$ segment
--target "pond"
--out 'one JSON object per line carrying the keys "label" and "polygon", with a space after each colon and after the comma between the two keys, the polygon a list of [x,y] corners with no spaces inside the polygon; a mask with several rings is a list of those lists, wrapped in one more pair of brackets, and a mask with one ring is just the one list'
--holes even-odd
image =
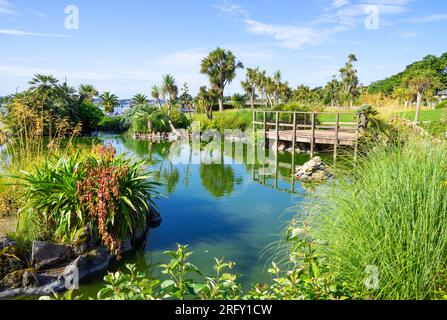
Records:
{"label": "pond", "polygon": [[[303,199],[305,190],[301,184],[291,180],[291,154],[285,153],[270,156],[269,165],[250,164],[248,160],[248,147],[238,151],[224,148],[224,152],[217,156],[213,153],[212,158],[220,160],[213,163],[206,157],[197,156],[192,145],[188,142],[160,143],[153,144],[147,141],[136,141],[124,135],[108,135],[98,137],[106,144],[112,144],[117,151],[146,161],[147,168],[162,185],[158,191],[165,196],[155,201],[163,219],[161,226],[149,232],[146,247],[142,251],[133,253],[125,257],[124,261],[115,264],[111,270],[121,270],[126,262],[136,264],[139,270],[150,272],[155,264],[167,262],[163,251],[175,249],[177,244],[188,244],[193,252],[192,260],[205,274],[211,274],[215,257],[236,262],[234,273],[242,275],[241,282],[245,287],[253,283],[267,281],[268,277],[267,270],[271,256],[275,254],[274,244],[281,239],[281,234],[292,218],[299,214],[299,204]],[[97,292],[103,285],[103,281],[99,278],[81,285],[80,291],[86,297],[95,297]],[[295,165],[302,164],[309,160],[309,155],[296,155]],[[91,140],[97,142],[95,138],[83,138],[84,142]],[[207,151],[209,156],[215,151]]]}

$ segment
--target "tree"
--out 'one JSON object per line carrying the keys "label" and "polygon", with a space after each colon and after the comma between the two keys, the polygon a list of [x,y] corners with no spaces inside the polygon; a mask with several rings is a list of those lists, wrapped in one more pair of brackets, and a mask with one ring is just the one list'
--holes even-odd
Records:
{"label": "tree", "polygon": [[92,102],[94,98],[98,96],[100,94],[99,93],[93,85],[87,84],[81,84],[78,89],[79,97],[80,95],[79,102],[81,104],[85,102]]}
{"label": "tree", "polygon": [[53,77],[54,76],[48,75],[36,74],[33,78],[29,83],[31,85],[30,90],[32,91],[45,100],[50,92],[53,90],[58,83],[58,80]]}
{"label": "tree", "polygon": [[236,76],[236,71],[243,68],[243,64],[237,60],[233,53],[220,48],[218,48],[211,52],[206,58],[202,60],[201,69],[201,73],[208,75],[211,87],[216,92],[219,104],[219,110],[224,111],[223,103],[224,91],[226,86],[233,81]]}
{"label": "tree", "polygon": [[241,82],[241,85],[250,101],[250,105],[253,110],[254,108],[254,102],[256,95],[256,79],[259,72],[259,67],[255,69],[249,68],[247,69],[246,78],[246,80]]}
{"label": "tree", "polygon": [[181,90],[182,93],[179,98],[183,108],[189,108],[193,101],[193,97],[189,94],[189,88],[187,83],[185,82]]}
{"label": "tree", "polygon": [[236,108],[244,108],[246,101],[247,100],[245,95],[237,93],[233,95],[232,100],[233,103]]}
{"label": "tree", "polygon": [[167,96],[167,101],[168,113],[168,117],[170,117],[171,113],[172,103],[176,100],[178,93],[178,88],[175,83],[175,78],[171,75],[168,74],[163,76],[163,80],[162,91],[163,95]]}
{"label": "tree", "polygon": [[137,94],[133,97],[131,105],[133,106],[131,107],[138,105],[142,105],[149,104],[149,100],[148,100],[147,96],[141,93],[140,93],[138,94]]}
{"label": "tree", "polygon": [[96,130],[100,121],[104,118],[104,113],[95,105],[91,102],[86,100],[79,107],[79,117],[82,124],[82,128],[84,133],[90,133]]}
{"label": "tree", "polygon": [[404,85],[399,85],[401,86],[396,87],[393,93],[394,98],[398,99],[400,103],[401,102],[404,101],[404,109],[407,109],[408,106],[411,106],[411,102],[412,102],[415,96],[412,91],[409,87]]}
{"label": "tree", "polygon": [[208,90],[206,86],[202,86],[199,90],[197,97],[197,102],[198,106],[204,109],[205,109],[208,119],[212,120],[213,118],[213,107],[216,100],[216,96],[217,96],[216,92],[212,89]]}
{"label": "tree", "polygon": [[153,99],[157,100],[157,104],[158,103],[160,108],[162,107],[161,100],[161,91],[162,91],[158,86],[154,85],[151,89],[151,95]]}
{"label": "tree", "polygon": [[294,96],[294,100],[303,105],[308,105],[312,103],[313,97],[312,91],[309,86],[301,85],[295,89],[293,94]]}
{"label": "tree", "polygon": [[340,84],[335,75],[334,75],[332,80],[326,84],[325,89],[325,94],[327,98],[330,102],[331,103],[331,107],[335,107],[339,103],[340,89]]}
{"label": "tree", "polygon": [[419,121],[420,110],[424,96],[427,91],[436,89],[441,86],[441,77],[435,70],[422,68],[416,66],[406,73],[402,80],[403,85],[409,88],[416,97],[417,104],[416,105],[416,111],[415,122],[418,123]]}
{"label": "tree", "polygon": [[358,85],[359,87],[359,80],[357,74],[357,70],[354,68],[353,63],[358,61],[354,54],[350,54],[348,57],[348,61],[344,68],[340,69],[342,91],[345,102],[349,102],[349,106],[352,108],[354,104],[354,100],[359,94]]}
{"label": "tree", "polygon": [[112,94],[109,92],[104,92],[100,97],[101,101],[101,105],[103,106],[105,114],[106,113],[113,113],[115,109],[115,108],[119,106],[119,99],[116,95]]}

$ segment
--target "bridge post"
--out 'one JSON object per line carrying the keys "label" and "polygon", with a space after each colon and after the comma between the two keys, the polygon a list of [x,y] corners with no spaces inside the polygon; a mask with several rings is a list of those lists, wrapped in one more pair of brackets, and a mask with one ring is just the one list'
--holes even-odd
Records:
{"label": "bridge post", "polygon": [[279,150],[279,137],[280,139],[279,132],[280,115],[280,113],[279,112],[276,112],[276,157]]}
{"label": "bridge post", "polygon": [[314,111],[312,114],[312,121],[311,138],[311,146],[310,155],[312,159],[314,157],[315,149],[315,138],[316,120],[316,114]]}
{"label": "bridge post", "polygon": [[263,115],[263,125],[264,137],[265,142],[267,138],[267,124],[266,113],[264,110]]}
{"label": "bridge post", "polygon": [[340,120],[340,115],[338,112],[336,115],[336,124],[335,133],[334,150],[334,166],[336,163],[338,152],[339,136]]}
{"label": "bridge post", "polygon": [[292,148],[292,176],[296,175],[295,174],[295,164],[296,146],[296,135],[297,127],[296,129],[297,123],[297,115],[294,111],[293,116],[293,129]]}

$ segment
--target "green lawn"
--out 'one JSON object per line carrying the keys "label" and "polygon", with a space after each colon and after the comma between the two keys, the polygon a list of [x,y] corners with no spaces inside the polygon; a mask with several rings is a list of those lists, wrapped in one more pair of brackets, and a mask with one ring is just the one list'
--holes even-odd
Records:
{"label": "green lawn", "polygon": [[[435,110],[422,110],[420,114],[420,119],[418,120],[422,122],[431,121],[439,121],[443,119],[444,118],[446,118],[447,114],[445,109],[437,109]],[[411,120],[415,120],[415,111],[411,111],[407,112],[402,112],[398,114],[400,117],[405,118]]]}
{"label": "green lawn", "polygon": [[[323,123],[328,122],[336,122],[336,115],[334,114],[319,114],[318,116],[318,120]],[[355,122],[356,120],[356,114],[354,113],[350,114],[341,114],[340,117],[340,122]]]}

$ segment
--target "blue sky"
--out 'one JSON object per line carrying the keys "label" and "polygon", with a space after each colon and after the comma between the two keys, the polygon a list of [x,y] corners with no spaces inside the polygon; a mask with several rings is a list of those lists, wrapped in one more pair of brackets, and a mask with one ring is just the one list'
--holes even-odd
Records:
{"label": "blue sky", "polygon": [[[246,67],[260,66],[271,73],[279,69],[293,87],[302,84],[313,86],[324,85],[344,63],[349,52],[355,53],[359,60],[357,64],[361,81],[366,84],[401,71],[406,65],[428,54],[439,55],[447,51],[445,36],[447,29],[447,2],[443,0],[244,0],[134,0],[128,1],[112,0],[0,0],[0,96],[26,88],[28,80],[36,73],[53,74],[61,80],[67,77],[69,84],[75,86],[81,83],[92,83],[101,91],[109,90],[125,98],[139,92],[148,94],[151,86],[159,83],[162,75],[168,73],[175,75],[179,86],[186,81],[194,93],[200,86],[207,83],[207,78],[199,73],[201,59],[211,50],[219,46],[232,50]],[[79,10],[79,29],[69,30],[65,27],[66,5],[75,5]],[[240,70],[238,77],[227,90],[228,94],[241,91],[239,83],[245,72]],[[378,28],[365,27],[365,21],[378,22]]]}

